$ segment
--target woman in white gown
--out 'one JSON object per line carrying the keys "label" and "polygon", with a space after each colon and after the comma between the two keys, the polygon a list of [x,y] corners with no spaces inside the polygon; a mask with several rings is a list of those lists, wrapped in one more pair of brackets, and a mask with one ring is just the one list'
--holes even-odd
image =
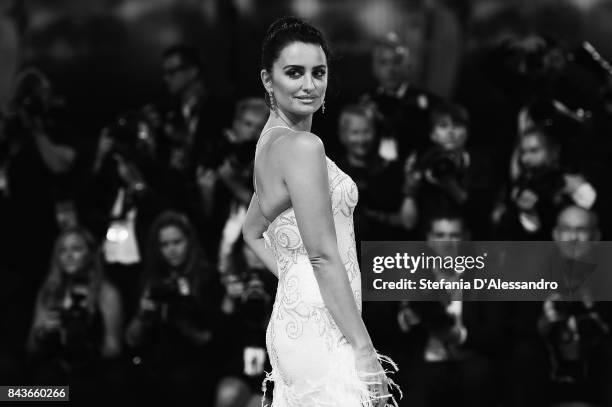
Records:
{"label": "woman in white gown", "polygon": [[361,317],[361,285],[352,218],[358,195],[356,184],[326,156],[322,140],[310,132],[313,113],[323,107],[328,75],[328,49],[320,32],[309,24],[292,17],[284,17],[270,26],[263,45],[261,78],[266,91],[271,110],[270,116],[256,148],[254,177],[255,193],[250,204],[243,230],[244,239],[274,274],[279,278],[277,294],[266,336],[266,344],[272,367],[264,383],[264,393],[267,381],[274,381],[273,407],[307,407],[328,406],[339,407],[384,406],[391,402],[396,404],[389,391],[394,384],[381,365],[381,360],[387,362],[397,371],[392,361],[376,352]]}

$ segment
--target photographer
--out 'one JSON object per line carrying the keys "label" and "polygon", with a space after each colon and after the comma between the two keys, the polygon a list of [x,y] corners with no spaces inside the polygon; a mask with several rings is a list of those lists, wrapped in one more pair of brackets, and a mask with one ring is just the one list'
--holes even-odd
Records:
{"label": "photographer", "polygon": [[106,361],[116,359],[122,353],[122,312],[120,295],[104,276],[94,239],[87,231],[79,227],[64,230],[56,240],[48,275],[40,290],[36,301],[34,319],[27,344],[27,349],[30,356],[32,379],[35,383],[42,385],[71,385],[71,397],[78,399],[82,390],[87,398],[88,392],[99,386],[101,381],[106,385],[110,385],[110,365]]}
{"label": "photographer", "polygon": [[195,235],[193,227],[186,217],[175,212],[164,212],[157,217],[150,230],[148,251],[145,258],[146,272],[139,307],[127,330],[126,340],[134,356],[133,360],[144,376],[145,386],[153,384],[160,385],[158,396],[174,400],[178,397],[184,403],[208,404],[216,377],[217,361],[211,344],[216,335],[220,291],[214,269],[204,256]]}
{"label": "photographer", "polygon": [[[62,99],[56,95],[47,77],[35,68],[27,68],[20,73],[4,127],[4,134],[0,143],[0,167],[4,172],[3,193],[11,206],[12,218],[6,226],[12,239],[13,248],[6,252],[20,258],[21,248],[27,245],[30,251],[26,257],[30,259],[45,258],[49,255],[53,239],[59,229],[66,225],[62,220],[65,210],[73,199],[74,175],[73,171],[77,158],[75,136],[69,127]],[[36,225],[40,237],[32,243],[29,234],[19,222],[26,218]],[[33,270],[44,270],[44,264],[31,264]],[[73,210],[69,224],[74,224],[75,215]],[[33,280],[38,284],[42,274]]]}
{"label": "photographer", "polygon": [[136,306],[138,295],[138,285],[141,279],[143,254],[148,229],[156,215],[167,205],[157,192],[158,167],[155,154],[155,141],[152,137],[147,122],[140,113],[129,113],[121,116],[112,124],[101,131],[96,154],[89,171],[89,181],[82,190],[80,202],[82,206],[84,222],[103,242],[103,257],[109,277],[119,288],[125,301],[126,316],[130,318]]}
{"label": "photographer", "polygon": [[246,210],[253,194],[253,159],[256,143],[267,118],[269,110],[262,98],[245,98],[238,102],[231,127],[224,131],[223,143],[218,153],[222,165],[214,169],[207,169],[202,165],[198,168],[197,177],[201,197],[207,222],[205,246],[213,253],[221,258],[227,253],[229,249],[239,237]]}
{"label": "photographer", "polygon": [[178,44],[166,48],[162,55],[162,68],[164,72],[164,80],[168,95],[169,107],[163,114],[158,149],[159,162],[164,170],[160,178],[163,194],[169,201],[172,209],[185,213],[194,222],[203,239],[208,236],[202,232],[208,229],[206,223],[208,214],[202,207],[206,207],[207,201],[202,202],[197,181],[203,171],[210,176],[222,162],[222,128],[226,123],[226,116],[229,110],[219,98],[211,93],[203,74],[204,66],[197,50],[190,45]]}
{"label": "photographer", "polygon": [[493,182],[490,171],[491,165],[486,156],[466,147],[469,131],[469,118],[467,112],[461,106],[448,103],[440,103],[432,109],[431,118],[430,144],[420,151],[411,155],[406,161],[404,170],[406,174],[405,192],[416,200],[422,219],[427,219],[436,212],[449,210],[461,212],[465,216],[475,240],[487,238],[488,233],[488,220],[485,214],[489,213],[492,202],[490,189]]}
{"label": "photographer", "polygon": [[[37,289],[43,281],[55,238],[61,229],[76,223],[76,211],[73,204],[77,159],[77,138],[65,109],[63,100],[57,95],[46,76],[35,68],[26,68],[19,73],[13,95],[7,110],[0,142],[0,183],[2,208],[4,215],[0,223],[5,236],[1,263],[14,272],[14,288],[12,293],[17,304],[16,309],[23,310],[17,318],[10,334],[14,335],[16,342],[23,343],[27,336]],[[35,225],[36,239],[32,239],[32,229],[26,226],[26,222],[30,225]]]}
{"label": "photographer", "polygon": [[565,171],[561,166],[560,146],[557,140],[540,128],[531,128],[521,135],[517,150],[517,174],[503,192],[503,198],[494,208],[493,221],[497,236],[502,239],[517,240],[548,240],[554,223],[554,215],[560,207],[572,203],[587,209],[592,208],[597,199],[597,192],[582,173]]}
{"label": "photographer", "polygon": [[225,295],[221,304],[223,344],[219,343],[223,354],[227,355],[221,367],[222,378],[217,388],[215,407],[240,407],[261,405],[260,387],[264,376],[264,370],[270,369],[265,346],[266,327],[271,313],[276,287],[276,278],[270,273],[240,237],[233,245],[227,259],[222,262],[228,266],[221,272],[225,288]]}
{"label": "photographer", "polygon": [[[505,323],[507,310],[505,305],[500,303],[471,301],[470,295],[459,289],[439,291],[434,290],[421,301],[406,301],[400,304],[396,319],[400,332],[399,337],[402,365],[408,367],[400,372],[400,385],[404,390],[405,397],[401,405],[416,407],[430,407],[451,405],[464,406],[490,406],[497,405],[498,392],[495,386],[499,379],[499,362],[507,348]],[[441,211],[431,216],[425,224],[426,242],[424,255],[449,256],[454,257],[461,253],[461,242],[469,240],[469,231],[462,216],[454,211]],[[432,281],[457,281],[471,278],[469,271],[461,275],[453,270],[435,267],[431,269],[422,270],[424,277]]]}
{"label": "photographer", "polygon": [[[550,294],[545,302],[519,303],[515,323],[516,339],[511,357],[510,376],[510,406],[540,406],[546,403],[581,402],[604,406],[612,405],[612,394],[608,385],[612,379],[612,346],[610,340],[610,330],[612,326],[612,310],[608,302],[591,300],[595,293],[588,290],[598,288],[594,281],[584,285],[589,269],[581,269],[581,265],[595,264],[599,262],[598,255],[606,257],[606,253],[598,253],[596,243],[600,237],[598,217],[594,212],[571,203],[559,212],[552,233],[558,250],[550,260],[551,272],[556,274],[563,273],[562,278],[555,277],[567,285]],[[598,272],[608,273],[609,269]]]}
{"label": "photographer", "polygon": [[408,155],[420,148],[427,142],[428,118],[431,108],[438,102],[438,98],[431,93],[416,86],[410,80],[410,75],[415,56],[400,39],[396,33],[391,32],[376,42],[373,48],[372,57],[372,72],[376,82],[376,88],[361,97],[360,103],[370,111],[375,119],[377,133],[380,137],[376,144],[375,149],[383,159],[391,161],[398,160],[402,163]]}

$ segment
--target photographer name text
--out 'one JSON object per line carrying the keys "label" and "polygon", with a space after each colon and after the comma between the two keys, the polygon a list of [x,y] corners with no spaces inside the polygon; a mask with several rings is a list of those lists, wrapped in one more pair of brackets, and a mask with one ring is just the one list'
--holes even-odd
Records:
{"label": "photographer name text", "polygon": [[558,283],[553,281],[547,281],[543,279],[536,281],[505,281],[501,279],[476,278],[470,281],[458,280],[447,280],[443,278],[436,281],[424,278],[417,280],[402,279],[395,281],[385,281],[382,279],[374,279],[372,285],[375,290],[554,290],[558,289]]}

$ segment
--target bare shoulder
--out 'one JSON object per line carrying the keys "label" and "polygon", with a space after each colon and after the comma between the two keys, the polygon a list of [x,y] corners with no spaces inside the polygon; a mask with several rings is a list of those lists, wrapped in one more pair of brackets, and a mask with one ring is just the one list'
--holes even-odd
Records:
{"label": "bare shoulder", "polygon": [[325,156],[324,144],[318,136],[310,132],[301,131],[289,133],[277,139],[274,147],[283,160],[291,162],[298,157],[302,158],[307,157],[311,158],[316,157]]}

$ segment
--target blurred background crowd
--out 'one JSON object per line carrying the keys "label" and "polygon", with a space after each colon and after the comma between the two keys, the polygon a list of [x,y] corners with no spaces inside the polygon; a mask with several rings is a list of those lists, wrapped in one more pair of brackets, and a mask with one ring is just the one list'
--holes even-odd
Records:
{"label": "blurred background crowd", "polygon": [[[354,214],[356,241],[423,240],[438,254],[452,253],[452,242],[475,240],[575,242],[609,240],[612,230],[610,171],[612,167],[612,82],[611,3],[597,0],[531,1],[476,0],[336,1],[103,0],[79,1],[1,0],[0,11],[0,384],[71,385],[71,399],[91,404],[120,400],[207,406],[260,406],[262,378],[269,366],[265,349],[265,332],[276,289],[276,280],[243,242],[240,231],[252,193],[253,150],[268,114],[259,78],[259,47],[268,24],[282,14],[304,17],[324,31],[335,49],[325,112],[316,113],[312,131],[324,139],[327,155],[358,183],[360,200]],[[542,406],[553,405],[612,406],[612,314],[609,303],[589,301],[588,294],[568,302],[556,296],[545,302],[483,303],[463,301],[459,292],[449,292],[437,302],[364,302],[363,314],[377,350],[394,358],[402,368],[395,378],[404,391],[403,406]],[[575,263],[584,253],[569,250],[562,254]]]}

